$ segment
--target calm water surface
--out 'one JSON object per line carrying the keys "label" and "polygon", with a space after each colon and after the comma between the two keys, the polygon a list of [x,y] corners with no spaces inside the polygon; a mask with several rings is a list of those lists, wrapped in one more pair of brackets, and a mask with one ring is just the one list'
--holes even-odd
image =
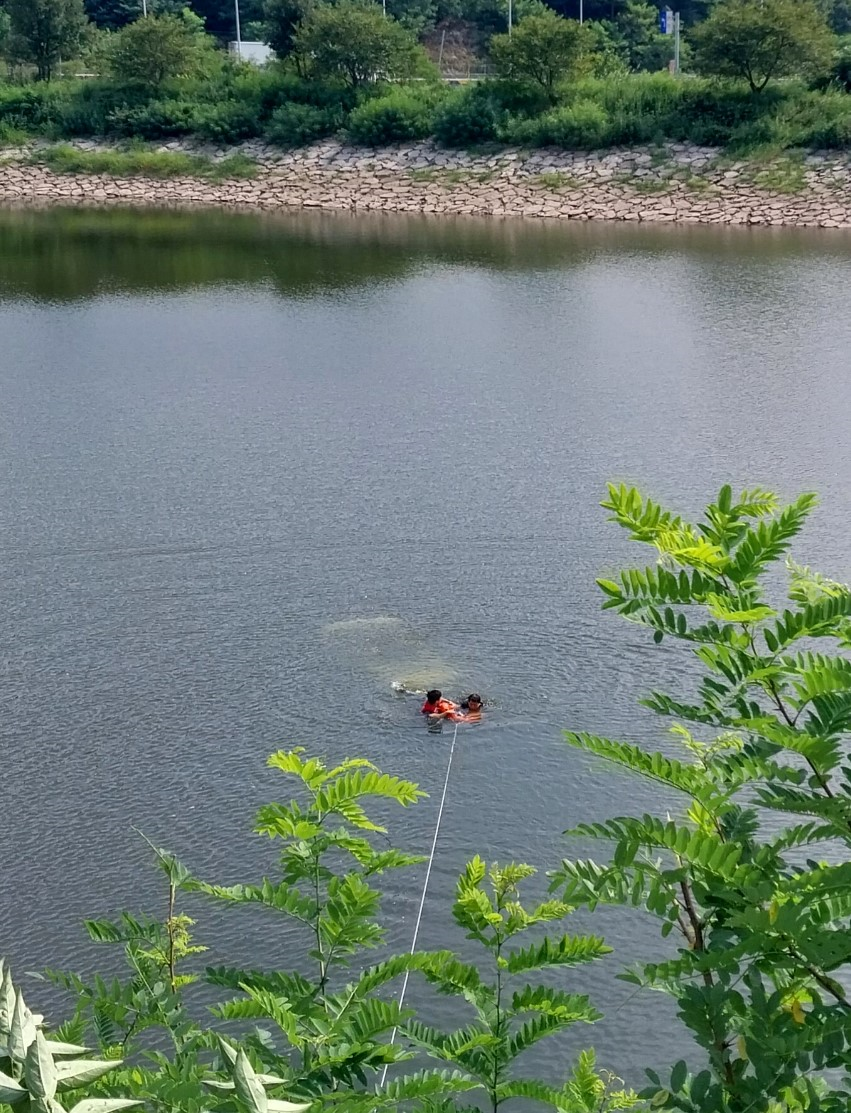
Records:
{"label": "calm water surface", "polygon": [[[330,756],[365,755],[433,792],[422,806],[393,818],[394,840],[422,851],[430,842],[450,739],[425,734],[413,701],[391,691],[392,679],[486,693],[495,703],[484,725],[462,737],[420,944],[467,947],[448,924],[453,880],[468,854],[528,860],[544,869],[593,849],[560,836],[575,823],[666,805],[655,794],[565,748],[559,733],[567,725],[674,748],[661,723],[635,706],[649,686],[688,683],[688,660],[600,611],[593,577],[637,556],[597,507],[607,479],[636,482],[689,513],[726,482],[820,491],[824,502],[799,553],[834,577],[851,578],[849,239],[842,236],[376,219],[58,212],[0,215],[0,615],[0,836],[3,848],[0,948],[21,970],[108,962],[84,940],[80,919],[122,908],[157,910],[163,896],[134,826],[174,850],[203,876],[227,882],[258,878],[275,857],[249,830],[256,805],[287,790],[263,762],[273,748],[296,743]],[[605,931],[617,955],[571,977],[607,1014],[602,1025],[571,1035],[567,1048],[596,1043],[605,1062],[631,1078],[688,1048],[669,1007],[614,980],[621,964],[662,953],[653,927],[636,915],[610,911],[573,922]],[[215,962],[291,962],[295,940],[274,921],[198,905],[199,931]],[[395,878],[387,903],[394,946],[409,945],[420,879]],[[427,1015],[449,1022],[444,1001]]]}

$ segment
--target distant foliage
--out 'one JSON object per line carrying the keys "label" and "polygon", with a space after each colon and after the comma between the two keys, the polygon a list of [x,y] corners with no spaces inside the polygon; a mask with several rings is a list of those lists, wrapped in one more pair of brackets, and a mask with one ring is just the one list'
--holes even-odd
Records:
{"label": "distant foliage", "polygon": [[427,98],[420,90],[396,89],[379,98],[367,100],[353,110],[347,121],[347,133],[354,143],[371,147],[422,140],[433,133],[437,98]]}
{"label": "distant foliage", "polygon": [[483,86],[469,86],[447,100],[435,115],[434,132],[438,142],[447,147],[467,148],[494,141],[497,136],[497,126],[502,115],[489,89]]}
{"label": "distant foliage", "polygon": [[490,54],[498,73],[507,78],[535,83],[541,87],[551,102],[556,100],[556,86],[579,68],[581,58],[589,52],[590,40],[586,30],[576,21],[564,19],[551,11],[527,15],[510,34],[495,35],[490,41]]}
{"label": "distant foliage", "polygon": [[109,113],[106,123],[107,130],[114,135],[151,141],[189,136],[195,132],[198,107],[190,102],[175,100],[157,100],[134,105],[124,105],[117,107]]}
{"label": "distant foliage", "polygon": [[534,146],[553,146],[568,149],[584,149],[589,150],[609,144],[612,134],[612,122],[603,107],[593,101],[578,100],[572,104],[529,119],[517,119],[510,122],[502,129],[503,138],[513,143]]}
{"label": "distant foliage", "polygon": [[48,80],[52,77],[59,59],[72,57],[82,45],[87,22],[82,0],[7,0],[6,7],[9,18],[9,26],[6,50],[12,60],[34,64],[39,80]]}
{"label": "distant foliage", "polygon": [[287,59],[293,54],[296,34],[300,24],[314,7],[314,0],[264,0],[263,9],[263,27],[265,39],[280,59]]}
{"label": "distant foliage", "polygon": [[165,14],[149,16],[129,24],[115,34],[108,53],[108,63],[113,77],[126,81],[135,81],[152,86],[160,86],[166,81],[199,73],[211,60],[211,43],[202,32],[196,22],[186,16]]}
{"label": "distant foliage", "polygon": [[281,106],[273,112],[266,126],[264,134],[267,140],[282,147],[295,147],[304,146],[331,135],[338,131],[342,125],[343,115],[340,109],[333,107],[327,107],[291,102]]}
{"label": "distant foliage", "polygon": [[385,80],[406,79],[427,73],[429,67],[425,56],[412,34],[394,20],[383,18],[380,7],[373,4],[365,5],[354,0],[342,0],[334,6],[319,6],[312,10],[300,25],[295,38],[295,50],[302,60],[306,71],[323,80],[338,79],[352,90]]}
{"label": "distant foliage", "polygon": [[813,0],[719,0],[708,19],[694,31],[696,51],[695,62],[701,72],[744,79],[753,92],[760,92],[772,79],[794,75],[819,76],[829,69],[834,49],[834,37],[828,26],[823,12]]}

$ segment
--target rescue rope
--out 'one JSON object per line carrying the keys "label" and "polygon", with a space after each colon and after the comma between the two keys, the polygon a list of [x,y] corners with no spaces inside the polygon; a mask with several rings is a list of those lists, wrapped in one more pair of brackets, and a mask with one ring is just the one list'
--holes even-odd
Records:
{"label": "rescue rope", "polygon": [[[413,955],[416,951],[418,939],[432,868],[435,856],[448,789],[458,730],[458,721],[456,721],[452,739],[445,777],[431,849],[428,860],[426,874],[416,919],[412,941],[409,954]],[[409,980],[410,971],[406,970],[398,1002],[400,1011],[404,1003]],[[382,1088],[385,1083],[389,1064],[385,1063],[383,1069],[380,1082]],[[392,1032],[390,1040],[390,1047],[395,1044],[399,1026],[395,1026]]]}

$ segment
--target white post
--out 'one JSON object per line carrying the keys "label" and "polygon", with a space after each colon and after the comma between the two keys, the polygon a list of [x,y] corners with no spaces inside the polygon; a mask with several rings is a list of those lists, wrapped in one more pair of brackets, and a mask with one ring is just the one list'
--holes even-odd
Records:
{"label": "white post", "polygon": [[680,69],[680,14],[678,10],[674,15],[675,53],[675,74],[679,75]]}
{"label": "white post", "polygon": [[235,12],[236,37],[237,57],[241,59],[241,30],[240,19],[239,0],[234,0]]}
{"label": "white post", "polygon": [[584,21],[584,0],[579,0],[579,22],[581,26]]}
{"label": "white post", "polygon": [[508,33],[510,37],[512,33],[513,21],[513,0],[508,0]]}
{"label": "white post", "polygon": [[142,8],[143,18],[147,18],[147,0],[142,0]]}
{"label": "white post", "polygon": [[386,6],[386,0],[382,0],[382,10],[384,18],[386,19],[387,15]]}

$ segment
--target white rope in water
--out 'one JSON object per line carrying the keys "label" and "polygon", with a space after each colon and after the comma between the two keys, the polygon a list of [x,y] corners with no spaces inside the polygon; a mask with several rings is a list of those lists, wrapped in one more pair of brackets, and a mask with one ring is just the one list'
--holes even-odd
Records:
{"label": "white rope in water", "polygon": [[[413,937],[409,954],[413,955],[416,951],[417,943],[433,864],[435,856],[448,789],[458,730],[458,721],[456,721],[452,739],[444,783],[430,854],[428,860],[426,874],[415,924]],[[403,1007],[409,980],[410,971],[406,971],[399,998],[399,1009]],[[383,1087],[385,1083],[389,1064],[385,1063],[379,1084]],[[395,1045],[398,1027],[394,1027],[390,1041],[391,1046]]]}

